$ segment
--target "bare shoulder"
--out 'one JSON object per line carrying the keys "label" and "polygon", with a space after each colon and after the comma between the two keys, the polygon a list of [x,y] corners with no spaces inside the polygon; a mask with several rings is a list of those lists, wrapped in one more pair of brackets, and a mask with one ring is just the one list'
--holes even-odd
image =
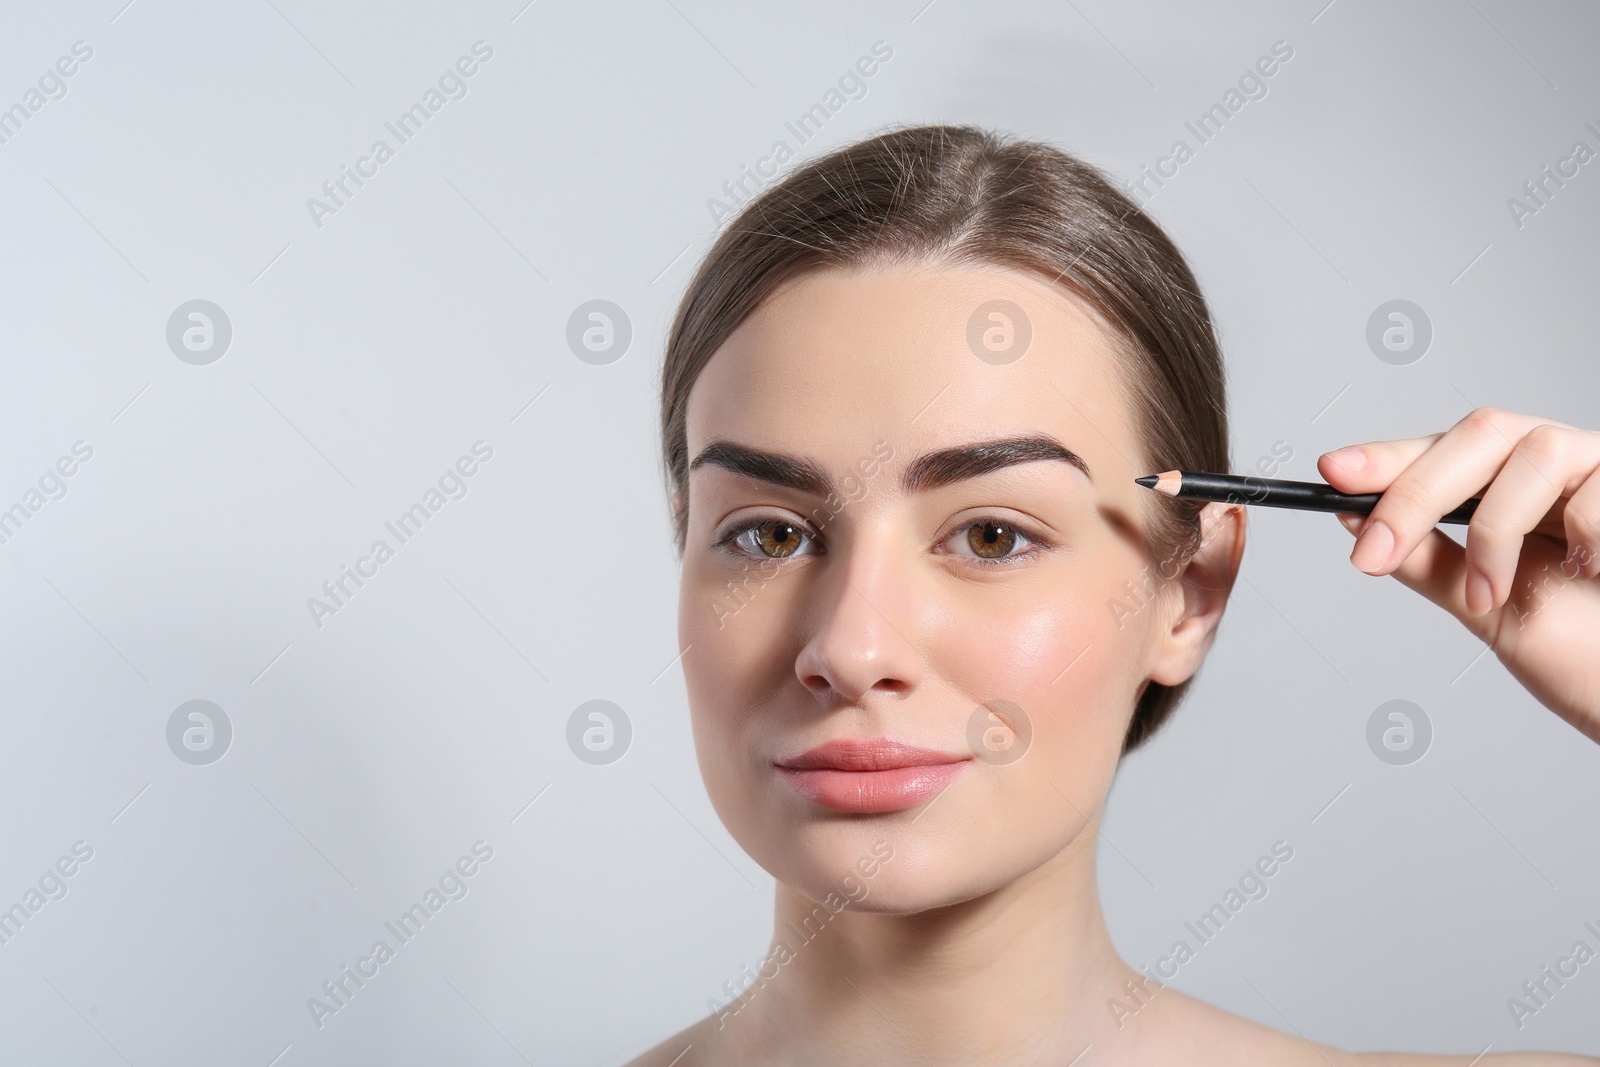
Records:
{"label": "bare shoulder", "polygon": [[1355,1067],[1349,1053],[1298,1035],[1276,1030],[1195,998],[1168,986],[1157,992],[1148,1009],[1129,1022],[1128,1030],[1137,1026],[1147,1032],[1130,1035],[1130,1051],[1137,1062],[1213,1064],[1269,1064],[1280,1067]]}
{"label": "bare shoulder", "polygon": [[1578,1054],[1542,1052],[1513,1052],[1489,1054],[1478,1057],[1471,1054],[1445,1055],[1380,1052],[1348,1054],[1350,1065],[1362,1067],[1477,1067],[1600,1067],[1600,1059]]}
{"label": "bare shoulder", "polygon": [[1276,1030],[1168,988],[1160,992],[1150,1005],[1163,1001],[1160,1021],[1141,1042],[1137,1059],[1158,1063],[1186,1062],[1227,1064],[1262,1063],[1292,1067],[1505,1067],[1600,1067],[1600,1059],[1568,1053],[1522,1052],[1441,1055],[1392,1052],[1353,1052],[1311,1040],[1303,1035]]}
{"label": "bare shoulder", "polygon": [[[1311,1040],[1303,1035],[1273,1029],[1167,987],[1120,1032],[1115,1062],[1162,1064],[1270,1064],[1274,1067],[1600,1067],[1600,1059],[1578,1054],[1535,1052],[1428,1054],[1393,1052],[1353,1052]],[[714,1067],[729,1062],[720,1042],[714,1018],[708,1016],[674,1034],[627,1063],[623,1067]]]}
{"label": "bare shoulder", "polygon": [[626,1063],[623,1067],[707,1067],[708,1059],[705,1053],[710,1043],[710,1026],[713,1020],[707,1017],[667,1038],[652,1048]]}

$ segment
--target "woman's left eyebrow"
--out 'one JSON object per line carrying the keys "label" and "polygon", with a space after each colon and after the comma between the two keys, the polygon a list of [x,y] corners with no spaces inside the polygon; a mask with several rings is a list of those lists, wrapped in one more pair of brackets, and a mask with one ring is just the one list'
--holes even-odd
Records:
{"label": "woman's left eyebrow", "polygon": [[[970,443],[921,454],[907,468],[901,482],[906,493],[925,492],[1018,464],[1040,461],[1061,461],[1076,467],[1092,482],[1091,470],[1082,458],[1049,435],[1031,434]],[[703,464],[711,464],[765,483],[791,488],[818,497],[827,497],[835,491],[834,481],[821,465],[803,457],[757,449],[720,439],[707,445],[690,464],[691,471]]]}

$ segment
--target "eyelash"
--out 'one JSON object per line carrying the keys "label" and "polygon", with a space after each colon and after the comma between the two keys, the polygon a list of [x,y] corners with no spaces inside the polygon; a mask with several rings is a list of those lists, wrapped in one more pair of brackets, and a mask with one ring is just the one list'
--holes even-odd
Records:
{"label": "eyelash", "polygon": [[[1007,527],[1029,543],[1025,551],[1002,557],[992,558],[954,553],[959,559],[988,568],[1011,566],[1033,558],[1041,552],[1052,547],[1053,543],[1016,522],[996,517],[981,517],[962,524],[950,536],[965,533],[973,528],[993,524]],[[747,533],[770,523],[782,522],[799,531],[803,537],[817,541],[819,536],[801,525],[788,520],[767,517],[750,520],[727,532],[713,544],[712,548],[726,548],[736,555],[764,562],[771,561],[783,565],[792,557],[776,557],[747,551],[735,543]],[[950,541],[948,536],[941,544]]]}

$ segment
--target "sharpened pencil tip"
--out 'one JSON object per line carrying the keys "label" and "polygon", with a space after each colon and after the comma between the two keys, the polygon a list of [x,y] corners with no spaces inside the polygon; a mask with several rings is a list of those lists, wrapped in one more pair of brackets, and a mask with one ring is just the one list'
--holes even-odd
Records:
{"label": "sharpened pencil tip", "polygon": [[[1152,478],[1154,484],[1149,486],[1155,491],[1173,497],[1178,497],[1183,483],[1182,472],[1175,470],[1161,473]],[[1142,484],[1148,484],[1145,479],[1137,479]]]}
{"label": "sharpened pencil tip", "polygon": [[1136,484],[1144,487],[1154,489],[1158,481],[1158,476],[1154,475],[1140,477],[1135,479]]}

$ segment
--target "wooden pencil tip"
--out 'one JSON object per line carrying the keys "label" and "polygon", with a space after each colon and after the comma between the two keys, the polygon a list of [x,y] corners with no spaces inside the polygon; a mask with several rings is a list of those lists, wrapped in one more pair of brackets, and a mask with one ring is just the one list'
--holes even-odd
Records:
{"label": "wooden pencil tip", "polygon": [[1171,497],[1176,497],[1182,485],[1182,476],[1180,471],[1173,470],[1162,473],[1155,478],[1155,483],[1152,488]]}

